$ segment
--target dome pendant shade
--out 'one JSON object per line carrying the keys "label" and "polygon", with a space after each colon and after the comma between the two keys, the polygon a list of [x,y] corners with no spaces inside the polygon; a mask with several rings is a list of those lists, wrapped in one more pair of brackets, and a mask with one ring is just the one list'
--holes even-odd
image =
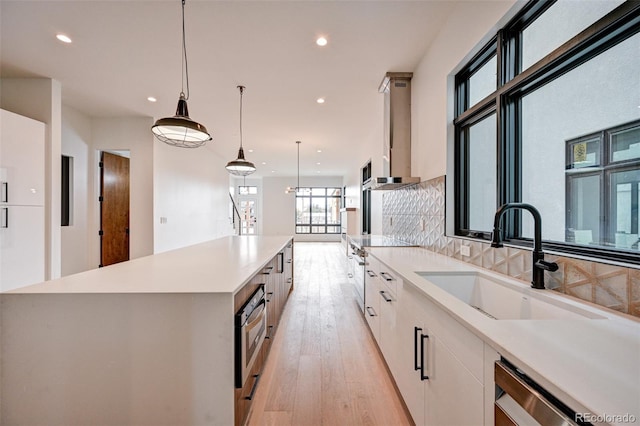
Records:
{"label": "dome pendant shade", "polygon": [[251,162],[245,160],[243,148],[239,147],[238,156],[236,160],[233,160],[227,163],[226,168],[229,173],[234,175],[241,176],[246,176],[251,174],[256,171],[255,165]]}
{"label": "dome pendant shade", "polygon": [[201,146],[206,142],[212,139],[207,131],[206,127],[190,119],[188,112],[187,101],[182,93],[178,102],[175,116],[158,119],[151,129],[157,139],[170,145],[185,148],[196,148]]}

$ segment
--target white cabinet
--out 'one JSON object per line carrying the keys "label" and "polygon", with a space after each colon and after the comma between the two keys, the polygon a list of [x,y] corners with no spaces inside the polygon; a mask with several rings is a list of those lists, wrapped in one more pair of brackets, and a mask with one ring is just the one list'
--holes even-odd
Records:
{"label": "white cabinet", "polygon": [[39,282],[44,281],[45,218],[44,203],[44,156],[45,125],[40,122],[0,109],[0,292]]}
{"label": "white cabinet", "polygon": [[379,315],[375,323],[367,318],[368,322],[378,327],[376,339],[403,398],[416,425],[480,425],[484,423],[484,344],[481,340],[408,283],[404,282],[395,272],[376,259],[379,270],[373,284],[377,287],[366,294],[378,291]]}
{"label": "white cabinet", "polygon": [[1,205],[0,210],[0,290],[5,291],[44,281],[44,206],[15,206]]}
{"label": "white cabinet", "polygon": [[378,343],[389,368],[395,377],[398,367],[398,340],[396,319],[398,310],[398,304],[397,291],[398,285],[402,286],[402,280],[398,279],[395,273],[381,265],[380,272],[378,276],[380,287],[378,294],[380,301],[380,334]]}
{"label": "white cabinet", "polygon": [[381,289],[381,284],[378,279],[379,267],[379,262],[374,257],[368,257],[365,272],[365,306],[364,315],[371,331],[376,341],[379,341],[380,325],[380,297],[379,292]]}
{"label": "white cabinet", "polygon": [[15,205],[35,205],[40,206],[44,205],[44,173],[45,163],[44,148],[45,124],[4,110],[0,110],[0,178],[1,186],[0,203]]}

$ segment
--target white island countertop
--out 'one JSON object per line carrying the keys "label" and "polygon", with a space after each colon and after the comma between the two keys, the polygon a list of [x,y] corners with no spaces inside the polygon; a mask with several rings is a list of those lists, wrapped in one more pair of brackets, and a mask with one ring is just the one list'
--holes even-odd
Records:
{"label": "white island countertop", "polygon": [[603,416],[605,423],[624,424],[625,420],[617,421],[613,416],[627,416],[640,423],[640,321],[628,316],[624,316],[549,290],[541,290],[600,315],[607,319],[549,320],[493,320],[477,312],[461,301],[415,273],[417,271],[467,271],[480,270],[486,273],[493,272],[420,248],[371,248],[371,253],[401,276],[407,282],[437,304],[496,351],[522,370],[561,400],[577,409],[582,408],[588,413]]}
{"label": "white island countertop", "polygon": [[140,258],[32,285],[6,292],[5,294],[100,293],[234,293],[243,287],[256,272],[262,268],[291,240],[291,236],[246,236],[225,237],[186,247]]}

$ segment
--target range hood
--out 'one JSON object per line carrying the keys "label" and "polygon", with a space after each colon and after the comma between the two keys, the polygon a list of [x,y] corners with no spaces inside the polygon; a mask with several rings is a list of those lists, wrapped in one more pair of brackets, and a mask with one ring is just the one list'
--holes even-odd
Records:
{"label": "range hood", "polygon": [[387,72],[380,85],[379,92],[384,94],[384,142],[382,159],[383,163],[383,177],[373,177],[366,187],[372,190],[391,190],[419,183],[421,178],[411,176],[411,79],[414,73]]}

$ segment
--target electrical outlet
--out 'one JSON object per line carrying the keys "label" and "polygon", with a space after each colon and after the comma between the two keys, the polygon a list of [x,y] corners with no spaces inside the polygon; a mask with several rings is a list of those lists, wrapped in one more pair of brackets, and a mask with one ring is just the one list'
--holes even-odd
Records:
{"label": "electrical outlet", "polygon": [[166,224],[167,222],[167,218],[165,217],[160,217],[160,224]]}
{"label": "electrical outlet", "polygon": [[426,231],[426,219],[423,217],[421,217],[421,231],[424,232]]}
{"label": "electrical outlet", "polygon": [[461,255],[467,257],[471,256],[470,255],[470,246],[465,245],[461,245],[460,250]]}

